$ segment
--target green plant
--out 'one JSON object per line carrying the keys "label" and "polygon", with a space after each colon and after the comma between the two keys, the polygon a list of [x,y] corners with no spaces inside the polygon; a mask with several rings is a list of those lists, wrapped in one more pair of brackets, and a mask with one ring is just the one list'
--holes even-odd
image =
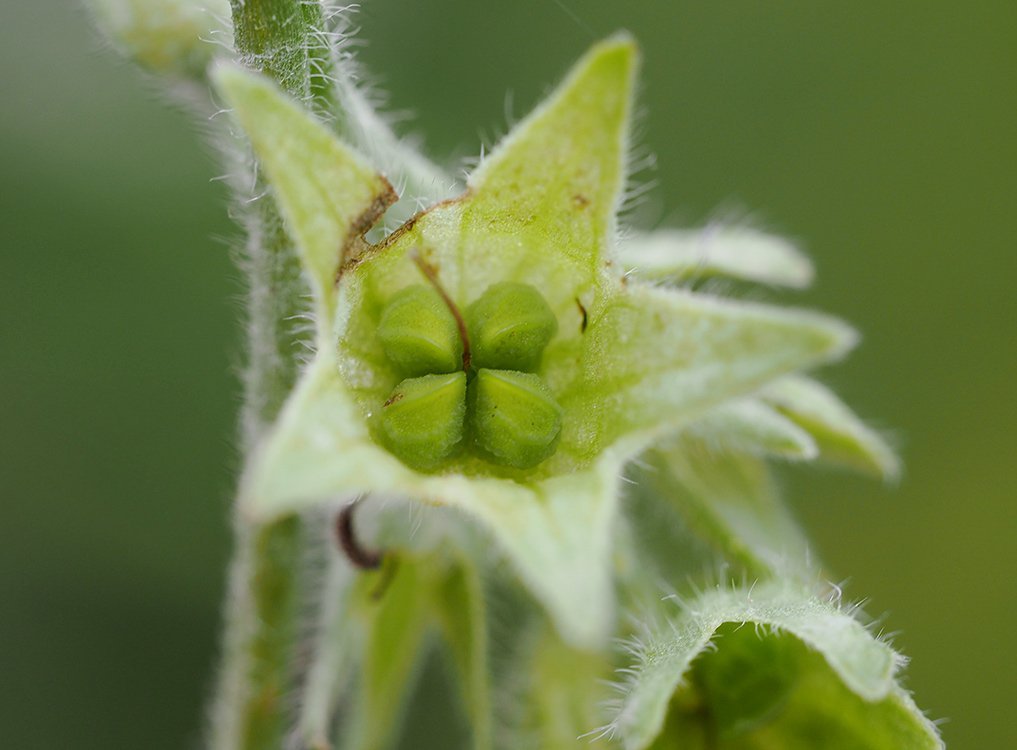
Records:
{"label": "green plant", "polygon": [[[795,287],[809,283],[809,262],[783,241],[737,226],[704,233],[619,233],[617,218],[624,181],[637,46],[623,34],[594,45],[555,92],[461,184],[396,138],[357,88],[345,39],[346,10],[307,0],[238,0],[204,16],[196,0],[94,0],[109,35],[134,58],[184,92],[211,87],[229,112],[216,117],[246,241],[250,342],[244,418],[245,463],[237,501],[237,545],[220,682],[209,735],[211,748],[386,747],[398,740],[401,718],[417,696],[416,674],[434,639],[456,676],[474,747],[574,747],[587,735],[625,748],[939,747],[938,734],[895,680],[903,660],[840,598],[774,491],[767,460],[825,460],[892,477],[897,461],[886,445],[827,390],[798,372],[843,356],[856,340],[848,326],[821,315],[711,296],[685,287],[706,276]],[[219,38],[230,52],[219,61],[199,38]]]}

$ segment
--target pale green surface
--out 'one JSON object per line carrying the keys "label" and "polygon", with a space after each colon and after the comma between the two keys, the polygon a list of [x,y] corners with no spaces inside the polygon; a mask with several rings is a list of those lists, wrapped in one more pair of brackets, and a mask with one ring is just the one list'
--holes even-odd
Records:
{"label": "pale green surface", "polygon": [[854,345],[857,336],[843,323],[817,314],[725,300],[707,296],[631,284],[600,310],[592,313],[583,354],[584,371],[561,397],[565,409],[587,410],[596,414],[596,424],[583,425],[591,432],[573,437],[578,455],[585,455],[630,433],[652,437],[688,422],[727,398],[742,395],[787,372],[839,358]]}
{"label": "pale green surface", "polygon": [[396,199],[391,187],[363,158],[337,140],[324,126],[314,121],[302,107],[286,97],[268,80],[231,65],[221,65],[213,74],[215,85],[232,108],[232,112],[248,137],[263,168],[298,249],[315,299],[315,313],[322,320],[334,315],[335,279],[344,252],[357,237],[372,226],[388,204]]}
{"label": "pale green surface", "polygon": [[346,616],[360,619],[365,636],[360,659],[364,677],[353,693],[353,708],[342,746],[343,750],[377,750],[388,746],[399,732],[407,704],[407,694],[411,692],[419,674],[420,652],[429,636],[434,593],[434,565],[421,565],[417,561],[405,560],[385,591],[385,596],[372,602],[371,587],[378,585],[378,576],[362,579],[356,610]]}
{"label": "pale green surface", "polygon": [[[716,590],[680,604],[687,614],[676,616],[657,633],[650,634],[638,650],[636,663],[627,685],[623,703],[610,728],[619,734],[629,750],[649,747],[664,724],[669,702],[695,659],[704,653],[719,627],[725,623],[743,623],[748,627],[762,626],[789,633],[822,656],[832,673],[822,681],[837,680],[870,705],[872,710],[850,710],[841,717],[849,740],[845,745],[832,736],[830,747],[854,747],[849,738],[869,737],[863,747],[896,749],[939,747],[933,727],[918,712],[899,707],[895,675],[901,658],[887,645],[877,640],[858,622],[835,603],[818,600],[787,584],[769,583],[742,590]],[[763,748],[777,742],[782,747],[814,747],[816,727],[800,736],[793,725],[785,737],[779,715],[774,723],[768,723],[760,730],[772,736]],[[835,716],[841,701],[836,689],[832,699],[811,689],[803,699],[826,720]],[[692,728],[682,726],[671,731],[693,733]],[[725,648],[721,638],[715,647]]]}
{"label": "pale green surface", "polygon": [[750,228],[717,224],[697,230],[660,229],[654,232],[635,232],[625,237],[619,248],[619,260],[638,278],[679,283],[711,278],[715,276],[796,288],[806,287],[813,281],[814,272],[811,262],[787,239]]}
{"label": "pale green surface", "polygon": [[102,30],[121,51],[154,73],[200,79],[204,77],[205,69],[217,52],[232,45],[229,2],[224,0],[85,0],[94,11]]}
{"label": "pale green surface", "polygon": [[762,398],[812,435],[818,446],[820,459],[837,464],[842,464],[890,480],[896,479],[900,471],[900,463],[893,450],[879,434],[867,426],[826,387],[810,379],[793,376],[776,381],[763,391]]}
{"label": "pale green surface", "polygon": [[792,460],[808,460],[818,456],[818,447],[810,434],[758,399],[748,398],[728,402],[711,410],[707,415],[691,424],[684,430],[684,434],[701,441],[714,450],[732,450]]}
{"label": "pale green surface", "polygon": [[[1012,3],[994,0],[971,7],[935,0],[926,4],[763,5],[569,4],[599,35],[626,24],[646,48],[645,132],[638,140],[659,154],[658,187],[635,219],[651,227],[662,211],[673,226],[699,225],[728,200],[757,210],[779,230],[797,235],[821,269],[820,288],[806,299],[857,323],[867,339],[845,368],[825,376],[863,415],[895,430],[909,469],[900,488],[888,491],[848,476],[796,471],[791,493],[820,549],[857,596],[868,595],[913,661],[908,684],[958,747],[1006,747],[1013,731],[1003,720],[1013,692],[1014,651],[1004,638],[970,638],[973,611],[981,634],[1006,631],[1010,601],[985,580],[1014,566],[1010,532],[1015,489],[1004,467],[1014,451],[1011,322],[1013,152]],[[12,746],[177,748],[194,745],[217,627],[230,469],[236,362],[236,275],[217,237],[234,233],[190,120],[170,111],[132,71],[97,51],[79,12],[60,3],[8,3],[0,13],[8,102],[2,122],[4,198],[4,472],[9,479],[3,571],[12,618],[4,618],[8,695],[0,722]],[[521,112],[589,41],[589,34],[551,2],[497,14],[474,3],[401,4],[372,3],[359,19],[372,43],[361,53],[384,80],[396,108],[413,107],[434,154],[474,154],[478,124],[499,129],[508,87]],[[424,710],[416,726],[428,729],[438,714]]]}

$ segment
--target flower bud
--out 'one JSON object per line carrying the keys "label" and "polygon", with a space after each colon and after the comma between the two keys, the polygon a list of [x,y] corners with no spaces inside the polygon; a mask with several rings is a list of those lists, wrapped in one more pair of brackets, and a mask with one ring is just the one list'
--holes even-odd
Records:
{"label": "flower bud", "polygon": [[512,282],[503,282],[492,285],[468,309],[466,314],[474,361],[477,367],[531,372],[537,370],[543,350],[557,331],[557,321],[543,296],[533,286]]}
{"label": "flower bud", "polygon": [[381,410],[380,425],[389,449],[406,464],[416,469],[432,469],[451,456],[462,441],[466,408],[466,374],[462,371],[449,374],[436,374],[403,380],[396,388]]}
{"label": "flower bud", "polygon": [[410,378],[435,373],[450,373],[463,368],[463,345],[455,318],[434,288],[422,285],[412,285],[394,294],[385,307],[379,324],[378,335],[387,357],[400,374]]}
{"label": "flower bud", "polygon": [[154,73],[193,78],[201,77],[218,48],[213,42],[218,34],[221,44],[228,45],[230,6],[226,0],[89,0],[101,28],[115,45],[141,65]]}
{"label": "flower bud", "polygon": [[519,468],[529,468],[535,466],[554,453],[561,428],[562,410],[545,384],[538,375],[515,371],[480,369],[470,385],[471,428],[474,444],[483,455],[494,463]]}

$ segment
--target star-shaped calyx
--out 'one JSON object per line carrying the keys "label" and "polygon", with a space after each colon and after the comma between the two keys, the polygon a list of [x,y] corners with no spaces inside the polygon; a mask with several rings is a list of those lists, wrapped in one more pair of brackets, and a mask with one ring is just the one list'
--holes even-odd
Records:
{"label": "star-shaped calyx", "polygon": [[[816,314],[732,301],[627,281],[613,259],[617,212],[623,185],[637,49],[626,35],[596,44],[550,97],[512,131],[470,177],[465,193],[420,213],[375,245],[363,237],[394,197],[391,187],[364,159],[263,78],[235,67],[220,67],[214,80],[251,142],[299,250],[314,295],[318,348],[274,427],[245,470],[240,509],[257,521],[367,492],[395,494],[461,509],[489,530],[566,638],[576,645],[594,645],[609,633],[612,621],[611,534],[623,465],[659,436],[676,431],[723,401],[752,393],[784,374],[837,357],[853,344],[854,335],[844,324]],[[427,282],[420,266],[426,264],[457,310],[467,310],[498,284],[511,283],[535,290],[553,316],[556,332],[532,364],[508,369],[537,377],[561,412],[553,451],[536,463],[495,461],[477,449],[454,450],[416,469],[385,437],[381,414],[407,375],[379,334],[383,317],[399,294]],[[499,427],[494,437],[512,442]]]}

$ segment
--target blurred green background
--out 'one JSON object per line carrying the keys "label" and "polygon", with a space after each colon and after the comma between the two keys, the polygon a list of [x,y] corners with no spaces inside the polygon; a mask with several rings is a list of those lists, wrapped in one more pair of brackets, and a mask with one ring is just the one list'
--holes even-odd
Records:
{"label": "blurred green background", "polygon": [[[859,351],[825,376],[862,414],[897,434],[909,470],[898,489],[811,468],[784,472],[796,508],[832,569],[849,578],[848,596],[865,597],[912,662],[905,679],[955,748],[1011,746],[1017,651],[1012,638],[1017,513],[1017,294],[1015,127],[1017,123],[1017,5],[1012,0],[876,2],[686,2],[367,0],[359,18],[368,45],[361,54],[399,108],[419,112],[416,127],[436,155],[470,156],[505,128],[506,90],[522,115],[594,38],[626,26],[645,47],[641,141],[658,155],[657,188],[637,213],[642,222],[701,223],[720,212],[747,210],[768,226],[798,238],[815,259],[820,274],[814,290],[787,299],[820,307],[855,322],[866,337]],[[222,237],[234,236],[201,127],[170,108],[152,86],[102,48],[82,9],[65,0],[52,3],[5,2],[0,8],[0,718],[2,745],[14,748],[183,748],[197,746],[214,660],[226,560],[241,329],[236,321],[242,287]]]}

